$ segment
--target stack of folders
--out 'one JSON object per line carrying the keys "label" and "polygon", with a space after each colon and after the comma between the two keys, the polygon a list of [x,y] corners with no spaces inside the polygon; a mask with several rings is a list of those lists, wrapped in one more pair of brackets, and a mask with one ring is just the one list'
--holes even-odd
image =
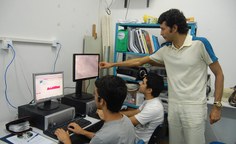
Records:
{"label": "stack of folders", "polygon": [[151,54],[159,49],[160,47],[158,40],[158,37],[154,35],[149,34],[148,31],[145,30],[140,28],[128,28],[128,50],[129,52],[140,53],[147,54]]}

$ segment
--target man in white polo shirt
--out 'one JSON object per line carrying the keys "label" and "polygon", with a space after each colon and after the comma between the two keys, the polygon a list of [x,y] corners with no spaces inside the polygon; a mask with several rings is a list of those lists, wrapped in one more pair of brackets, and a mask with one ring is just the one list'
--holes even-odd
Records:
{"label": "man in white polo shirt", "polygon": [[100,62],[100,68],[109,68],[115,66],[140,66],[146,63],[157,65],[164,64],[167,72],[168,88],[168,112],[169,134],[169,144],[205,144],[205,126],[207,118],[206,86],[207,82],[208,66],[215,76],[215,81],[214,104],[209,117],[211,125],[221,119],[221,100],[222,96],[224,79],[223,72],[216,56],[215,55],[210,43],[206,38],[193,37],[188,34],[188,28],[185,17],[182,12],[177,9],[171,9],[159,15],[158,22],[159,24],[160,22],[161,34],[167,42],[165,45],[152,55],[120,62],[114,63]]}

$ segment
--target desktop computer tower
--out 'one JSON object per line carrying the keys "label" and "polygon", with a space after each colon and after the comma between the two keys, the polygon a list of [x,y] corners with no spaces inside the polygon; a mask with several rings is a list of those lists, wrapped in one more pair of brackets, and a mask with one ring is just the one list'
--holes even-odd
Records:
{"label": "desktop computer tower", "polygon": [[[97,109],[96,104],[94,98],[90,99],[81,99],[75,98],[75,94],[67,94],[69,95],[65,95],[61,100],[61,103],[74,107],[75,107],[75,111],[77,115],[81,116],[85,116],[86,114],[89,115],[95,113]],[[86,95],[92,95],[87,93],[86,93]],[[84,92],[83,94],[85,94]]]}
{"label": "desktop computer tower", "polygon": [[[72,119],[75,117],[75,108],[67,105],[61,104],[59,104],[59,107],[55,109],[51,110],[42,110],[37,107],[37,105],[32,105],[26,104],[28,105],[19,106],[18,109],[18,117],[20,118],[29,116],[30,118],[30,125],[39,129],[43,130],[47,130],[48,128],[48,127],[63,123]],[[51,102],[54,103],[56,102]]]}

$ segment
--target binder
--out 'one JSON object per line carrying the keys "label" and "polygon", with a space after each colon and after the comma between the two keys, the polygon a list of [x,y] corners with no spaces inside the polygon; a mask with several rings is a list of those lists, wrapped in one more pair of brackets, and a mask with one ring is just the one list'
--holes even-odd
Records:
{"label": "binder", "polygon": [[128,42],[129,46],[128,44],[128,50],[131,52],[137,53],[141,53],[141,52],[140,48],[136,45],[136,40],[134,39],[138,36],[135,35],[135,29],[129,29],[129,35]]}
{"label": "binder", "polygon": [[146,30],[142,30],[146,43],[149,54],[152,54],[154,52],[152,46],[149,34]]}
{"label": "binder", "polygon": [[154,35],[152,35],[152,37],[154,48],[154,52],[160,49],[159,40],[158,42],[158,37]]}
{"label": "binder", "polygon": [[127,52],[128,46],[128,30],[118,30],[116,44],[116,51],[121,52]]}

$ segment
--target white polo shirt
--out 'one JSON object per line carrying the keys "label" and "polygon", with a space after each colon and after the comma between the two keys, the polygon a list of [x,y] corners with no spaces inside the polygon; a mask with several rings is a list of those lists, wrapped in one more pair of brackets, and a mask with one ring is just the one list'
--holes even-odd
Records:
{"label": "white polo shirt", "polygon": [[218,59],[215,55],[212,48],[210,43],[206,38],[194,37],[188,34],[182,47],[178,49],[172,44],[164,46],[156,52],[150,56],[151,59],[157,62],[164,64],[167,72],[168,88],[168,98],[169,102],[179,103],[184,104],[202,104],[206,103],[206,89],[208,69],[208,65],[214,62],[218,61]]}

